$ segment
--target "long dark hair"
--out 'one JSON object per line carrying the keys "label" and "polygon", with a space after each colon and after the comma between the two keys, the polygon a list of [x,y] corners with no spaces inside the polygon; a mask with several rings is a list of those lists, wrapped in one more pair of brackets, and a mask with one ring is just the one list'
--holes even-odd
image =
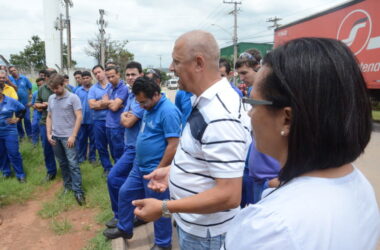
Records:
{"label": "long dark hair", "polygon": [[[296,177],[313,170],[335,168],[354,161],[364,150],[370,139],[372,127],[371,108],[364,79],[354,56],[347,46],[341,42],[333,39],[319,38],[301,38],[289,42],[277,48],[265,56],[263,64],[271,68],[271,70],[260,89],[264,97],[268,100],[288,106],[292,108],[291,127],[289,135],[287,160],[279,175],[280,182],[285,183]],[[269,108],[276,109],[280,107],[273,106]]]}

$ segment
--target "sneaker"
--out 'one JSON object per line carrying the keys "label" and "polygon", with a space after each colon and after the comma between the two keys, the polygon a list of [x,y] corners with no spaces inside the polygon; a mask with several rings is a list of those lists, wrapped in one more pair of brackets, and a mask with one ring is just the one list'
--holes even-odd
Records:
{"label": "sneaker", "polygon": [[56,174],[47,174],[45,178],[45,181],[48,182],[54,180],[56,176]]}
{"label": "sneaker", "polygon": [[162,247],[157,245],[158,244],[154,244],[151,249],[152,250],[171,250],[172,248],[172,246],[170,245],[166,247]]}
{"label": "sneaker", "polygon": [[75,196],[75,198],[77,202],[80,206],[84,205],[86,203],[85,200],[84,194],[80,193],[76,193]]}
{"label": "sneaker", "polygon": [[115,239],[121,237],[125,239],[131,239],[133,237],[133,233],[128,233],[124,231],[123,231],[116,227],[117,228],[107,228],[107,229],[103,231],[103,235],[108,239]]}
{"label": "sneaker", "polygon": [[23,184],[24,183],[26,183],[26,181],[25,177],[24,177],[17,178],[18,181]]}
{"label": "sneaker", "polygon": [[116,228],[117,226],[118,220],[115,218],[113,218],[106,223],[105,224],[106,227],[109,228]]}

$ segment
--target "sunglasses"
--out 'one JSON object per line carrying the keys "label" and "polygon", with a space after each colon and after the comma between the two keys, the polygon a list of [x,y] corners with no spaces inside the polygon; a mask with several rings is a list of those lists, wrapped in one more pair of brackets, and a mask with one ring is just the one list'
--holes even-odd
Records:
{"label": "sunglasses", "polygon": [[262,100],[258,100],[250,98],[244,97],[242,99],[243,107],[245,111],[249,111],[251,109],[247,107],[247,104],[252,106],[251,107],[251,108],[255,106],[262,105],[273,105],[273,103],[272,101]]}
{"label": "sunglasses", "polygon": [[239,55],[239,59],[245,59],[255,61],[257,61],[255,57],[249,53],[248,52],[244,52]]}

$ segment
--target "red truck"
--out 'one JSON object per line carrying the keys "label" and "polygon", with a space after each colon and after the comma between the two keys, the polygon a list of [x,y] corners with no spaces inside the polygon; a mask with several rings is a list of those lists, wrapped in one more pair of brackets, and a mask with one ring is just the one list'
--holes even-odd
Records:
{"label": "red truck", "polygon": [[275,30],[274,41],[276,47],[287,41],[297,38],[304,37],[321,37],[334,38],[342,41],[350,48],[357,58],[362,72],[365,78],[370,95],[377,100],[380,100],[380,0],[353,0],[338,6],[291,23],[280,27]]}

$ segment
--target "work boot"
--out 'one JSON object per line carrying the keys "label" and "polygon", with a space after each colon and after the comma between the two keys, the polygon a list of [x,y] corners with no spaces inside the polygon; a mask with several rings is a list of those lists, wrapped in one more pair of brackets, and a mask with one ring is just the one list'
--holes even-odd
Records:
{"label": "work boot", "polygon": [[128,233],[124,231],[123,231],[116,227],[117,228],[106,228],[108,229],[104,230],[103,235],[108,239],[115,239],[121,237],[125,239],[131,239],[133,237],[133,233]]}
{"label": "work boot", "polygon": [[117,226],[118,220],[115,218],[113,218],[106,223],[105,224],[106,227],[109,228],[116,228]]}

